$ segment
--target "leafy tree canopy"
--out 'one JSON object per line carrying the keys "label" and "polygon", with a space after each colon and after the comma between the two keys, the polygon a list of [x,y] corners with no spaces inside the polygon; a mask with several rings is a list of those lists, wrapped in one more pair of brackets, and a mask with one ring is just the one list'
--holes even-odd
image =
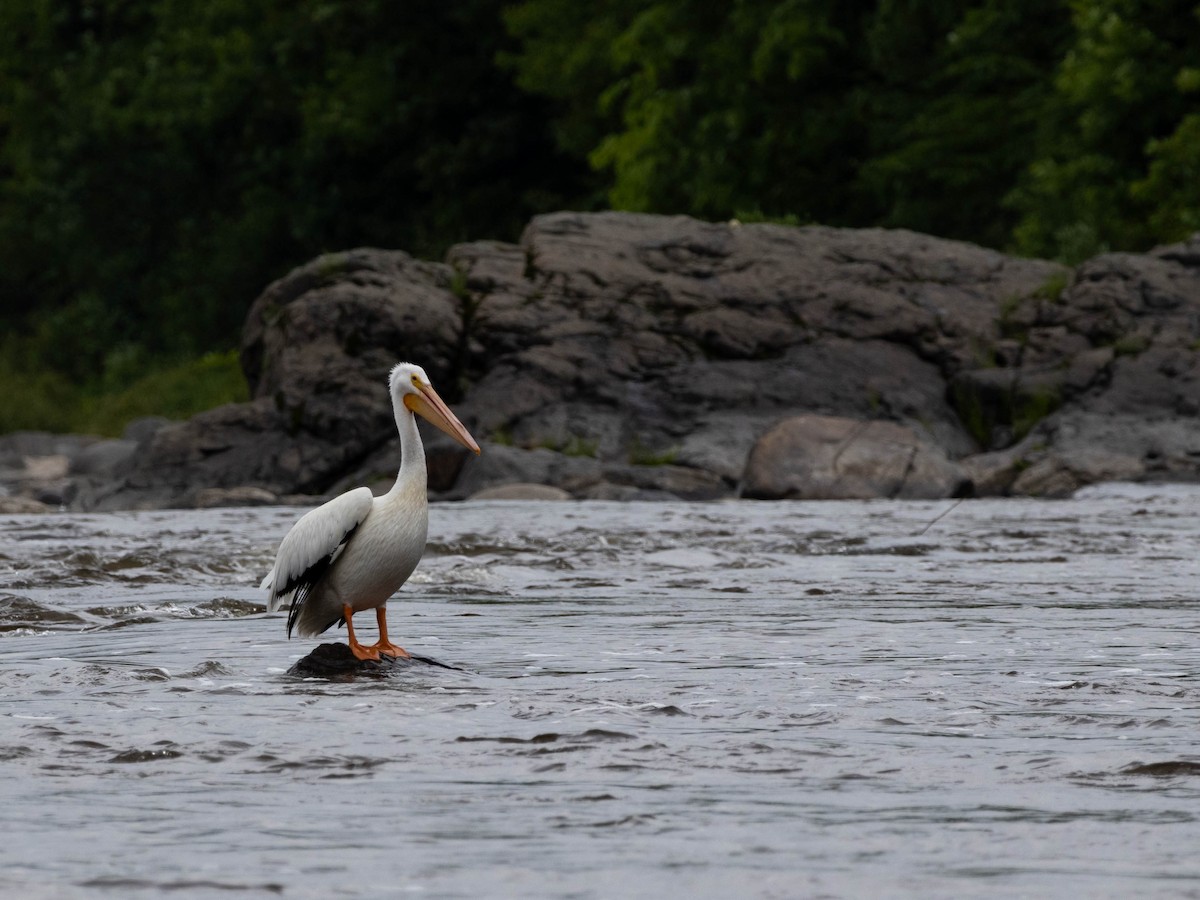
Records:
{"label": "leafy tree canopy", "polygon": [[759,0],[715,4],[690,0],[388,2],[313,0],[6,0],[0,9],[0,346],[13,368],[51,366],[71,376],[128,383],[155,358],[185,358],[233,346],[247,305],[269,280],[319,252],[372,243],[434,256],[455,240],[515,236],[531,214],[555,208],[601,206],[718,218],[737,216],[842,225],[906,227],[1072,262],[1104,249],[1138,249],[1200,229],[1200,9],[1195,0]]}
{"label": "leafy tree canopy", "polygon": [[1078,0],[1071,4],[1072,29],[1054,75],[1053,91],[1043,111],[1046,122],[1035,156],[1008,200],[1022,216],[1015,230],[1015,245],[1024,252],[1077,260],[1107,249],[1134,249],[1181,238],[1200,223],[1200,145],[1195,142],[1200,126],[1200,9],[1194,2],[1136,0]]}
{"label": "leafy tree canopy", "polygon": [[495,55],[511,45],[499,21],[499,3],[486,1],[389,3],[384,0],[214,0],[200,4],[171,0],[7,0],[0,8],[0,316],[35,330],[50,363],[88,376],[150,351],[189,354],[234,342],[248,303],[269,281],[317,252],[367,244],[435,254],[455,240],[487,234],[513,238],[531,213],[578,196],[587,172],[554,149],[545,125],[545,101],[520,92],[494,64]]}

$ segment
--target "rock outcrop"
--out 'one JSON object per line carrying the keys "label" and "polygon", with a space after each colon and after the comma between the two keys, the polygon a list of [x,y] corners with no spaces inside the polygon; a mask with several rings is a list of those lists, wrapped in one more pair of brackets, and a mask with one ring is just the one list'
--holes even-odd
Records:
{"label": "rock outcrop", "polygon": [[633,499],[750,496],[951,496],[965,493],[1059,495],[1097,479],[1200,479],[1200,238],[1142,255],[1108,254],[1071,268],[905,231],[700,222],[689,218],[612,213],[558,213],[535,218],[518,244],[476,242],[452,247],[444,263],[420,262],[401,252],[364,249],[322,256],[271,285],[249,310],[241,352],[253,399],[163,427],[125,447],[130,457],[105,477],[80,471],[71,503],[90,508],[244,502],[329,493],[357,483],[384,485],[400,462],[385,386],[387,370],[399,359],[421,363],[485,449],[477,460],[437,434],[428,437],[432,495],[453,500],[509,483],[548,485],[580,498]]}
{"label": "rock outcrop", "polygon": [[742,496],[757,499],[869,499],[873,498],[930,499],[967,495],[974,487],[964,468],[951,462],[942,450],[910,428],[893,422],[807,415],[786,419],[767,431],[756,443],[747,462]]}

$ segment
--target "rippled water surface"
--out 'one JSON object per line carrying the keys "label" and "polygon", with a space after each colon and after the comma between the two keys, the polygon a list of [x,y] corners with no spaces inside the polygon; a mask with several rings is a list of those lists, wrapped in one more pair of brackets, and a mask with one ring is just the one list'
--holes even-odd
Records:
{"label": "rippled water surface", "polygon": [[318,642],[285,640],[283,613],[265,614],[256,586],[297,509],[0,517],[0,895],[16,897],[268,896],[631,897],[1200,897],[1200,486],[1095,487],[1072,501],[966,501],[922,532],[950,503],[468,504],[433,506],[428,557],[389,608],[393,639],[457,669],[418,665],[393,677],[334,682],[291,678],[286,669]]}

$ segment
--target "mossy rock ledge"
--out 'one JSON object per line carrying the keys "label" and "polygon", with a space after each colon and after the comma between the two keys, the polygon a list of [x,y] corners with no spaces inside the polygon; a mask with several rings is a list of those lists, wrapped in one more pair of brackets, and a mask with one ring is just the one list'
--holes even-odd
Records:
{"label": "mossy rock ledge", "polygon": [[[477,241],[453,246],[442,263],[421,261],[400,250],[357,249],[320,256],[268,286],[248,310],[240,351],[251,397],[94,450],[0,436],[0,496],[29,496],[51,506],[88,510],[314,502],[362,484],[385,491],[401,460],[386,385],[389,368],[401,360],[420,363],[484,450],[478,458],[434,429],[425,440],[431,499],[458,500],[518,484],[548,486],[579,500],[714,500],[755,494],[744,489],[790,471],[782,496],[1064,495],[1097,480],[1200,480],[1200,236],[1141,254],[1109,253],[1072,268],[908,231],[718,222],[649,214],[556,212],[534,218],[516,243]],[[772,440],[778,454],[754,450],[782,421],[812,425],[802,439]],[[835,447],[818,492],[795,485],[813,479],[811,449]],[[897,461],[936,461],[936,480],[894,476]],[[879,425],[905,429],[895,441]],[[843,421],[817,428],[816,416]]]}

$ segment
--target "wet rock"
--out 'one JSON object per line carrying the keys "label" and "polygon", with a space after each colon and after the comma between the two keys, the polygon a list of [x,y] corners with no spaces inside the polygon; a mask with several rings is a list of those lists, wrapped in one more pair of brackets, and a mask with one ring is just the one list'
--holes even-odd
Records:
{"label": "wet rock", "polygon": [[52,512],[56,507],[27,496],[0,496],[0,515],[37,514]]}
{"label": "wet rock", "polygon": [[1175,480],[1200,480],[1200,428],[1193,419],[1119,416],[1071,410],[1049,418],[1017,445],[999,451],[967,457],[958,462],[974,483],[976,494],[987,495],[1068,496],[1085,485],[1106,481]]}
{"label": "wet rock", "polygon": [[288,674],[297,677],[334,679],[338,680],[359,677],[393,677],[415,668],[437,667],[442,668],[454,668],[431,658],[415,655],[407,658],[401,657],[381,656],[379,660],[359,660],[352,653],[346,643],[330,642],[320,645],[289,668]]}
{"label": "wet rock", "polygon": [[[20,504],[16,498],[23,498],[48,507],[60,507],[72,501],[77,493],[76,485],[69,475],[73,460],[98,441],[96,437],[84,435],[64,435],[26,431],[0,435],[0,494],[14,498],[10,505],[15,511]],[[31,511],[39,509],[34,503],[26,506]]]}
{"label": "wet rock", "polygon": [[1145,468],[1137,458],[1097,448],[1086,448],[1068,455],[1057,452],[1048,453],[1022,470],[1013,481],[1008,492],[1013,494],[1047,497],[1067,497],[1083,486],[1099,482],[1138,480],[1145,475]]}
{"label": "wet rock", "polygon": [[122,438],[139,444],[148,440],[160,429],[171,423],[170,419],[160,416],[148,416],[133,420],[123,429]]}
{"label": "wet rock", "polygon": [[801,416],[783,420],[759,439],[750,455],[743,482],[743,496],[757,499],[930,498],[962,496],[971,485],[962,468],[949,461],[941,450],[909,428],[894,423],[823,416]]}
{"label": "wet rock", "polygon": [[[1019,477],[1052,450],[1067,461],[1083,444],[1070,437],[1088,417],[1108,418],[1117,432],[1152,435],[1111,452],[1139,460],[1147,478],[1198,478],[1193,448],[1200,425],[1200,278],[1195,239],[1145,254],[1105,254],[1073,269],[905,231],[701,222],[687,217],[567,212],[535,217],[516,245],[484,240],[453,247],[442,264],[418,261],[401,252],[365,249],[322,256],[270,286],[249,310],[241,354],[253,396],[249,402],[206,412],[188,421],[145,428],[128,469],[105,484],[76,484],[75,506],[97,508],[187,504],[199,489],[255,486],[276,494],[324,495],[362,484],[385,485],[400,463],[385,383],[388,368],[401,358],[420,362],[485,449],[478,460],[429,431],[430,491],[436,499],[462,499],[495,485],[522,482],[558,487],[576,496],[713,498],[733,494],[752,448],[776,422],[805,415],[887,423],[919,435],[920,447],[901,440],[898,460],[931,467],[918,490],[913,475],[826,479],[819,491],[955,491],[954,461],[971,458],[978,491],[1016,490]],[[1128,466],[1085,464],[1071,468],[1075,479],[1099,478]],[[1045,447],[997,458],[1035,433]],[[1058,490],[1059,481],[1029,477],[1022,490]],[[874,464],[878,474],[898,464],[881,457]],[[1169,420],[1179,433],[1165,438],[1160,423]],[[1089,441],[1105,433],[1088,418]]]}
{"label": "wet rock", "polygon": [[113,477],[121,473],[129,463],[138,446],[137,440],[114,439],[110,440],[100,440],[85,447],[71,457],[69,463],[69,472],[73,475],[83,475],[99,477]]}
{"label": "wet rock", "polygon": [[580,487],[575,495],[580,499],[584,500],[625,502],[640,501],[677,500],[679,498],[656,491],[647,491],[632,485],[615,484],[605,481],[599,481]]}
{"label": "wet rock", "polygon": [[281,502],[278,494],[249,484],[232,488],[205,488],[195,493],[192,505],[198,509],[222,507],[241,507],[275,505]]}
{"label": "wet rock", "polygon": [[599,461],[591,457],[566,455],[546,448],[523,449],[485,442],[480,456],[466,461],[462,476],[451,495],[454,500],[475,495],[490,486],[514,483],[539,484],[560,488],[572,493],[582,484],[593,483],[599,480],[602,467]]}
{"label": "wet rock", "polygon": [[734,494],[733,486],[718,474],[700,469],[669,464],[650,465],[610,465],[603,468],[603,478],[605,482],[616,485],[627,485],[644,492],[649,491],[671,499],[700,500],[712,500],[730,497]]}
{"label": "wet rock", "polygon": [[70,457],[64,454],[54,454],[42,456],[27,456],[24,460],[25,477],[31,481],[39,481],[44,482],[61,480],[66,476],[70,468]]}
{"label": "wet rock", "polygon": [[769,414],[714,414],[698,418],[692,431],[681,438],[673,458],[677,464],[710,473],[724,479],[729,485],[735,485],[741,480],[747,458],[758,436],[762,435],[778,418]]}
{"label": "wet rock", "polygon": [[17,431],[0,435],[0,468],[23,468],[29,458],[62,457],[68,459],[99,439],[89,435],[58,434],[49,432],[27,431]]}
{"label": "wet rock", "polygon": [[1001,496],[1010,494],[1014,483],[1023,471],[1032,464],[1031,457],[1040,458],[1044,453],[1031,449],[1025,442],[1003,450],[969,456],[958,461],[965,475],[972,483],[972,492],[978,496]]}
{"label": "wet rock", "polygon": [[[1117,415],[1079,410],[1069,410],[1043,424],[1034,435],[1042,455],[1058,457],[1081,485],[1107,480],[1200,480],[1200,419],[1167,415],[1149,408],[1144,415]],[[1038,483],[1031,478],[1014,485],[1014,491],[1039,495]],[[1041,457],[1035,452],[1030,458],[1035,462]]]}
{"label": "wet rock", "polygon": [[250,402],[222,407],[158,429],[139,447],[136,465],[112,493],[97,501],[102,508],[151,505],[185,505],[198,488],[231,488],[252,484],[277,494],[322,494],[383,445],[396,442],[395,427],[386,386],[387,373],[398,360],[418,361],[452,401],[455,387],[453,362],[460,352],[461,301],[451,290],[454,273],[448,266],[419,261],[402,252],[364,249],[322,256],[269,286],[250,308],[243,334],[242,361],[253,394]]}
{"label": "wet rock", "polygon": [[571,494],[564,490],[547,485],[515,482],[488,487],[472,495],[467,499],[474,500],[505,500],[562,501],[571,499]]}

